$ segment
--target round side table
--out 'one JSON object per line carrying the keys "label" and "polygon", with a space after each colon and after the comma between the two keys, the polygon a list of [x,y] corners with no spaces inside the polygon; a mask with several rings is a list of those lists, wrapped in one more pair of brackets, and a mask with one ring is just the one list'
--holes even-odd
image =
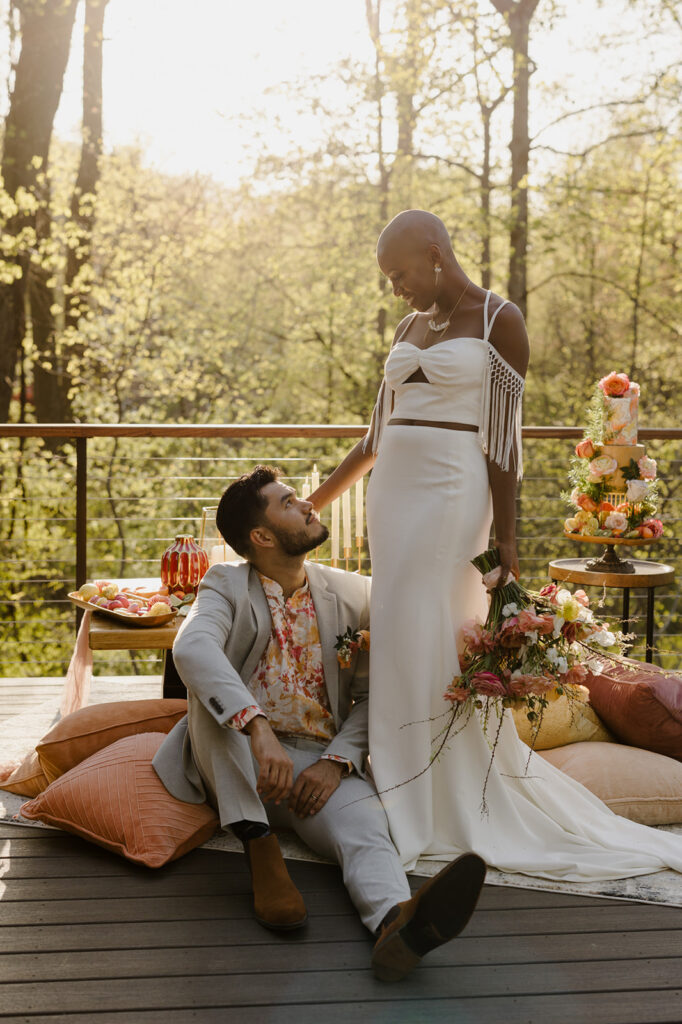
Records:
{"label": "round side table", "polygon": [[630,590],[640,588],[647,589],[646,637],[646,662],[653,662],[654,608],[654,596],[655,588],[672,581],[675,575],[675,568],[669,565],[648,560],[631,559],[634,573],[601,572],[587,569],[586,564],[592,560],[585,558],[564,558],[549,562],[549,576],[554,581],[611,588],[621,588],[623,592],[622,619],[622,631],[627,634],[630,630]]}

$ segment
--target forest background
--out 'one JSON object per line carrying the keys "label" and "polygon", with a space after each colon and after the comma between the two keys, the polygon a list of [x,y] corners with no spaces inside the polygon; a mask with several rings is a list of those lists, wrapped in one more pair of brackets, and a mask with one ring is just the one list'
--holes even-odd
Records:
{"label": "forest background", "polygon": [[[676,427],[682,292],[680,257],[682,0],[346,0],[366,33],[361,48],[314,72],[307,69],[268,89],[260,104],[226,112],[226,138],[245,140],[228,176],[158,167],[142,145],[108,144],[101,63],[107,59],[106,13],[124,0],[9,0],[3,11],[7,97],[3,122],[0,205],[0,423],[367,423],[395,325],[406,312],[376,268],[373,249],[382,226],[402,208],[429,208],[449,225],[458,258],[471,278],[515,301],[526,315],[532,350],[523,418],[526,424],[581,424],[593,382],[612,369],[626,372],[642,385],[642,425]],[[151,575],[165,540],[180,528],[195,529],[202,504],[216,499],[226,479],[256,457],[284,463],[299,480],[317,460],[324,474],[347,444],[263,444],[104,439],[90,444],[89,564],[93,575]],[[12,651],[4,675],[60,674],[73,636],[66,594],[73,584],[73,448],[69,443],[2,438],[3,625]],[[556,554],[570,443],[536,442],[527,454],[521,554],[532,577]],[[77,25],[82,30],[83,113],[78,143],[54,130]],[[675,534],[679,445],[659,443],[665,505]],[[201,3],[200,10],[220,7],[231,28],[224,53],[242,46],[237,3]],[[676,646],[677,599],[672,595],[657,608],[658,624]],[[573,58],[573,73],[555,73],[556,55],[563,39]],[[177,70],[191,81],[202,54],[185,52]]]}

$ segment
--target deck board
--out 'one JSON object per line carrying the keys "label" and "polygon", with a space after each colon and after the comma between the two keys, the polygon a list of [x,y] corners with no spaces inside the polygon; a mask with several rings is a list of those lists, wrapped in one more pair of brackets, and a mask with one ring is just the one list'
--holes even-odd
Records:
{"label": "deck board", "polygon": [[650,1024],[680,1020],[682,961],[682,911],[674,908],[486,885],[478,910],[462,936],[432,953],[402,984],[388,985],[375,981],[368,966],[372,941],[356,915],[335,866],[289,861],[290,872],[305,895],[310,917],[307,927],[291,936],[277,936],[261,928],[252,918],[248,871],[242,855],[200,849],[156,872],[136,866],[77,838],[49,830],[0,824],[1,880],[0,935],[0,1024],[162,1024],[237,1022],[241,1024],[334,1024],[354,1018],[389,1024],[415,1024],[448,1021],[482,1024]]}

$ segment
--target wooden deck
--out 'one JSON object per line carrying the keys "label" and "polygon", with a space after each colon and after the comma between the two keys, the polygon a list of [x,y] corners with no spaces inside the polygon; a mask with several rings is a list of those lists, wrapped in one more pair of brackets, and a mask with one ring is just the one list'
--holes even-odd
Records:
{"label": "wooden deck", "polygon": [[77,838],[40,829],[1,825],[2,875],[0,882],[0,1022],[102,1024],[223,1024],[227,1022],[297,1024],[454,1022],[484,1024],[643,1024],[682,1019],[682,911],[670,908],[486,886],[478,910],[462,936],[431,954],[405,981],[391,986],[374,980],[369,967],[371,940],[349,901],[337,869],[319,864],[290,862],[291,873],[304,894],[311,918],[304,931],[279,938],[260,927],[251,917],[248,874],[243,856],[200,849],[159,871],[144,870]]}

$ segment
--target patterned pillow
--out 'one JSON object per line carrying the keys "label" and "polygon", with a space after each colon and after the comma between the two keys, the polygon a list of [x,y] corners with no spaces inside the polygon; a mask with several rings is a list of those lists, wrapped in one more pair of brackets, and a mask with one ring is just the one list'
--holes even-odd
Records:
{"label": "patterned pillow", "polygon": [[152,759],[165,737],[165,733],[143,733],[123,738],[96,753],[60,777],[36,798],[21,807],[22,815],[71,832],[136,862],[151,867],[161,867],[209,839],[218,826],[218,817],[208,804],[191,804],[179,801],[169,794],[152,768]]}
{"label": "patterned pillow", "polygon": [[616,813],[637,822],[650,826],[682,823],[682,765],[675,760],[646,750],[614,743],[575,743],[555,750],[542,751],[539,755],[583,785],[604,802]]}
{"label": "patterned pillow", "polygon": [[98,704],[82,708],[68,715],[54,726],[41,740],[36,747],[42,770],[50,783],[99,750],[126,736],[147,732],[168,733],[187,712],[187,701],[180,699],[146,699]]}
{"label": "patterned pillow", "polygon": [[591,674],[585,682],[590,694],[590,703],[606,725],[622,743],[652,751],[682,761],[682,675],[649,664],[629,660],[611,664],[600,674]]}

